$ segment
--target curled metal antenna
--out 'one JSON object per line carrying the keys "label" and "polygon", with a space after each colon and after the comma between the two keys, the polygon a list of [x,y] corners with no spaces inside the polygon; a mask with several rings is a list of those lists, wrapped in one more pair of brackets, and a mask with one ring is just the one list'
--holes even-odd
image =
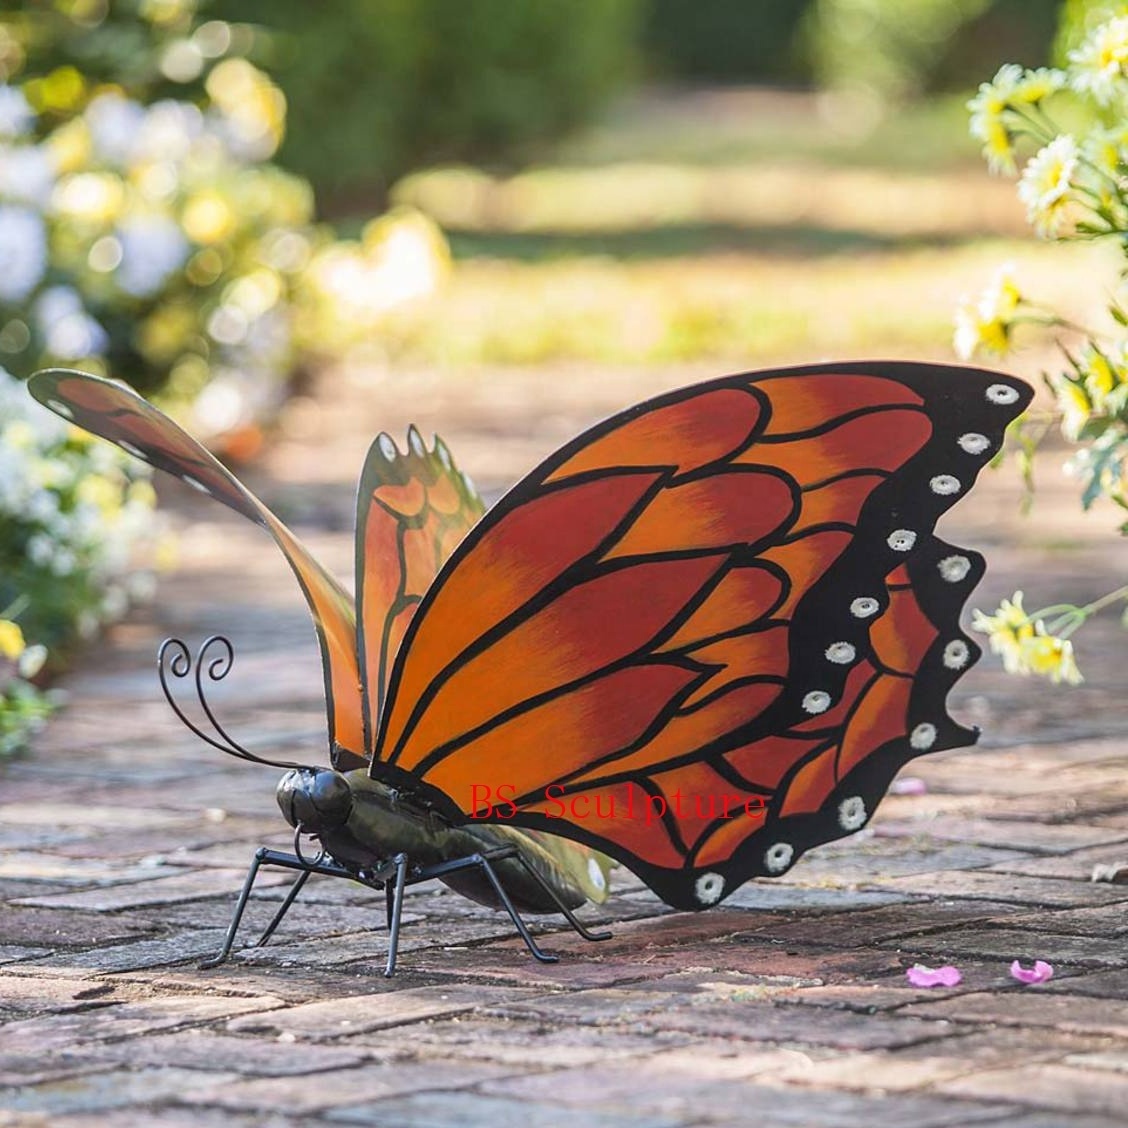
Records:
{"label": "curled metal antenna", "polygon": [[[231,737],[216,717],[208,701],[204,680],[205,673],[210,682],[218,682],[226,678],[234,663],[234,651],[231,643],[224,635],[212,635],[199,646],[194,662],[187,645],[180,638],[166,638],[158,649],[158,677],[165,697],[176,716],[194,735],[216,749],[240,759],[269,766],[284,768],[299,768],[300,764],[261,757],[245,748]],[[182,680],[193,674],[197,701],[211,727],[213,736],[197,725],[178,704],[169,682],[169,676]],[[218,649],[219,653],[208,653]]]}

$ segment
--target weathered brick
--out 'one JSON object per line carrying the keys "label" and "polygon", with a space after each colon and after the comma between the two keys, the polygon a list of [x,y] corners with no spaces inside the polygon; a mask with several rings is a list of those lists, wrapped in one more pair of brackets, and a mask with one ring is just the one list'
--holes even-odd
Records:
{"label": "weathered brick", "polygon": [[[59,1115],[71,1112],[89,1113],[150,1103],[180,1097],[201,1085],[202,1077],[199,1072],[171,1067],[138,1070],[124,1070],[73,1076],[60,1080],[11,1089],[3,1097],[6,1107],[14,1112],[47,1113],[54,1124]],[[237,1075],[216,1070],[206,1079],[212,1086],[220,1087],[236,1080]]]}
{"label": "weathered brick", "polygon": [[220,1081],[196,1083],[179,1095],[184,1104],[214,1106],[239,1111],[248,1110],[283,1111],[289,1114],[308,1115],[343,1105],[355,1105],[390,1097],[408,1095],[419,1091],[464,1088],[512,1072],[510,1068],[489,1064],[463,1063],[457,1072],[440,1070],[434,1064],[399,1063],[365,1065],[343,1070],[332,1070],[311,1075],[234,1080],[229,1076]]}
{"label": "weathered brick", "polygon": [[925,963],[946,962],[957,956],[997,957],[1008,964],[1016,958],[1028,964],[1036,958],[1045,960],[1064,968],[1105,967],[1115,968],[1128,966],[1128,950],[1123,943],[1114,939],[1099,939],[1062,935],[1049,931],[1024,930],[998,927],[951,929],[922,936],[879,942],[882,947],[896,946],[900,951],[921,954]]}
{"label": "weathered brick", "polygon": [[1070,908],[1128,901],[1128,887],[1093,883],[1086,881],[1069,882],[981,870],[973,871],[956,869],[948,872],[876,880],[880,887],[916,893],[925,893],[946,898],[964,898],[1063,908]]}
{"label": "weathered brick", "polygon": [[591,1110],[565,1107],[556,1102],[534,1103],[527,1100],[485,1095],[470,1090],[444,1093],[428,1092],[335,1109],[325,1113],[325,1119],[332,1123],[371,1125],[379,1124],[381,1128],[418,1128],[422,1125],[444,1126],[448,1125],[485,1126],[492,1128],[637,1128],[682,1128],[690,1122],[680,1117],[630,1112],[620,1114],[601,1111],[597,1120],[593,1120]]}
{"label": "weathered brick", "polygon": [[1084,998],[1041,991],[1037,988],[1017,988],[1003,992],[976,993],[910,1005],[900,1013],[928,1018],[945,1018],[960,1023],[989,1023],[1012,1027],[1050,1027],[1067,1033],[1087,1035],[1105,1035],[1121,1038],[1128,1037],[1128,1008],[1116,1000]]}
{"label": "weathered brick", "polygon": [[282,1035],[314,1040],[335,1038],[469,1011],[496,1003],[501,998],[522,997],[530,992],[481,986],[460,986],[453,985],[397,990],[390,986],[378,993],[289,1006],[274,1012],[232,1020],[227,1026],[230,1032]]}
{"label": "weathered brick", "polygon": [[980,1072],[943,1082],[937,1087],[939,1091],[962,1097],[1009,1101],[1013,1103],[1056,1109],[1071,1117],[1078,1113],[1088,1113],[1122,1119],[1128,1100],[1128,1076],[1104,1070],[1083,1069],[1057,1064],[1044,1064],[1039,1066],[1015,1065],[1000,1070]]}

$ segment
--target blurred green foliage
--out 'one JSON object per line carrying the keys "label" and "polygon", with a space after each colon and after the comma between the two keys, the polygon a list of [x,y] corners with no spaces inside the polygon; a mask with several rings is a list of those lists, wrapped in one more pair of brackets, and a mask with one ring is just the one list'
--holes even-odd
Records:
{"label": "blurred green foliage", "polygon": [[1031,67],[1048,60],[1061,0],[815,0],[806,19],[805,34],[816,80],[824,86],[867,91],[886,102],[926,92],[967,88],[1006,58],[1021,58]]}
{"label": "blurred green foliage", "polygon": [[307,0],[218,0],[209,10],[217,16],[270,27],[269,55],[261,60],[288,96],[288,133],[279,159],[340,201],[352,189],[383,189],[413,167],[453,160],[486,162],[523,155],[590,118],[633,75],[641,0],[538,0],[534,3],[494,0],[336,0],[330,10]]}
{"label": "blurred green foliage", "polygon": [[813,0],[694,0],[650,0],[642,34],[648,69],[657,77],[717,81],[801,82],[809,79],[809,62],[796,41],[796,32]]}
{"label": "blurred green foliage", "polygon": [[1120,0],[1064,0],[1057,36],[1054,46],[1054,63],[1060,66],[1066,65],[1069,52],[1077,48],[1090,32],[1110,18],[1128,13],[1128,3]]}

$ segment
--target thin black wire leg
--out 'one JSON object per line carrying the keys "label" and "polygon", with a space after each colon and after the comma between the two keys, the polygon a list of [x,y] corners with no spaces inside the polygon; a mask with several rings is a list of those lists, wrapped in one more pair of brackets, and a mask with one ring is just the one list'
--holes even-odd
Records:
{"label": "thin black wire leg", "polygon": [[536,870],[521,853],[517,852],[514,856],[520,862],[527,872],[549,897],[576,932],[584,939],[593,942],[605,941],[612,938],[612,933],[608,931],[592,932],[578,919],[544,878]]}
{"label": "thin black wire leg", "polygon": [[292,904],[311,873],[356,880],[356,875],[331,861],[307,860],[296,856],[264,847],[260,847],[255,854],[240,894],[221,950],[216,956],[203,961],[198,966],[202,969],[213,968],[225,962],[230,955],[239,926],[260,868],[265,865],[297,871],[299,875],[267,929],[256,943],[263,944],[268,940]]}
{"label": "thin black wire leg", "polygon": [[392,880],[386,880],[385,887],[388,911],[389,945],[387,961],[384,976],[390,978],[394,975],[398,950],[399,935],[401,925],[403,901],[407,878],[408,859],[405,854],[399,853],[392,860],[395,870],[394,885]]}
{"label": "thin black wire leg", "polygon": [[308,879],[312,871],[308,870],[303,870],[289,888],[286,896],[271,921],[255,943],[256,947],[264,946],[269,940],[286,914]]}
{"label": "thin black wire leg", "polygon": [[531,954],[539,961],[545,963],[557,963],[560,957],[545,952],[539,947],[506,892],[489,861],[486,857],[480,854],[469,855],[465,862],[479,865],[482,869]]}
{"label": "thin black wire leg", "polygon": [[[208,969],[216,967],[224,963],[230,955],[238,928],[259,870],[269,853],[266,847],[260,847],[255,854],[241,890],[221,951],[215,956],[204,960],[198,964],[200,969]],[[288,901],[285,906],[289,908]]]}

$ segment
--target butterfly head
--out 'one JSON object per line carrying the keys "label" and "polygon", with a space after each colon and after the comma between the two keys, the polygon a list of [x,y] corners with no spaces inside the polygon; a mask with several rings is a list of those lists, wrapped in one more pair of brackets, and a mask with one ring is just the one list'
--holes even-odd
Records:
{"label": "butterfly head", "polygon": [[347,820],[353,807],[352,794],[345,778],[341,773],[329,769],[304,767],[290,770],[280,780],[276,793],[276,798],[284,816],[291,825],[312,833],[341,827]]}

